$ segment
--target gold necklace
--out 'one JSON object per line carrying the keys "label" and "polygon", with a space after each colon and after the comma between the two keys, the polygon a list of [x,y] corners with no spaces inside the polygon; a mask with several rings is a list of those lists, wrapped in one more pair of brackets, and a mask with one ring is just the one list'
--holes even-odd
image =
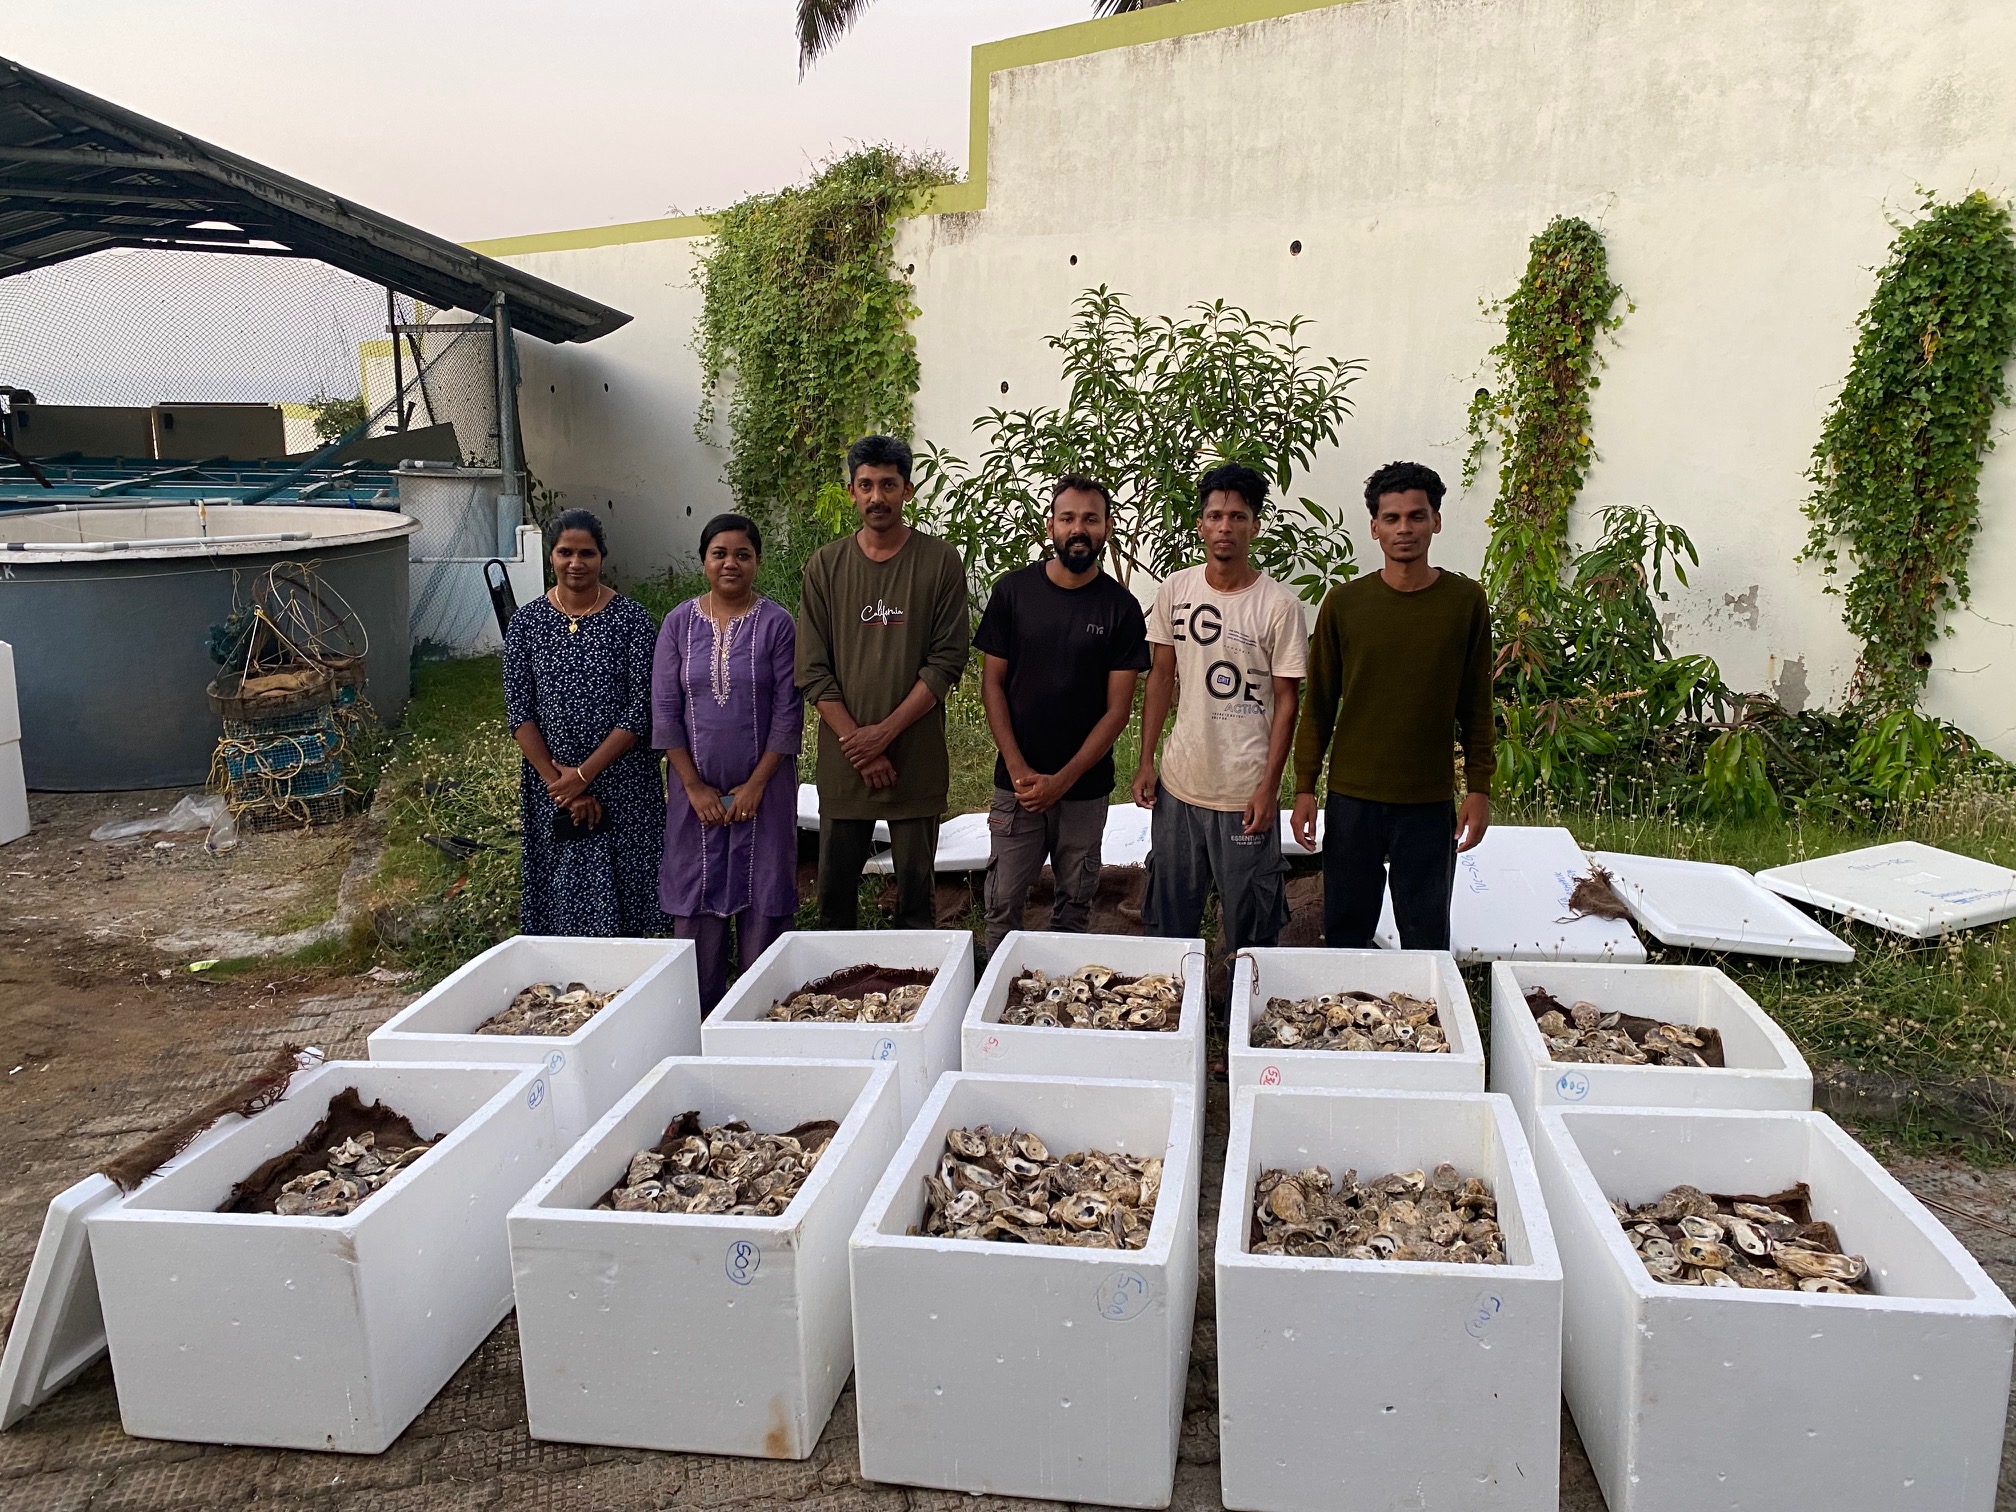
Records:
{"label": "gold necklace", "polygon": [[549,599],[555,609],[569,619],[568,630],[569,635],[577,634],[580,628],[581,619],[593,614],[601,604],[601,598],[599,588],[596,598],[596,606],[580,615],[576,615],[560,606],[557,600]]}

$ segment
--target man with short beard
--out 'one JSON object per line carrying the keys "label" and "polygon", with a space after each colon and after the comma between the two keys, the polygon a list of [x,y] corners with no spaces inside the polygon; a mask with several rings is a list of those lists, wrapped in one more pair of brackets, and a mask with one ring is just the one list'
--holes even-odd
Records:
{"label": "man with short beard", "polygon": [[991,850],[986,893],[988,950],[1021,926],[1028,895],[1047,858],[1052,868],[1055,892],[1049,928],[1085,933],[1102,863],[1103,832],[1116,773],[1111,748],[1130,720],[1136,681],[1149,664],[1143,611],[1132,595],[1099,567],[1110,529],[1110,495],[1102,485],[1082,476],[1066,475],[1054,486],[1048,526],[1055,555],[1005,575],[995,586],[972,644],[984,654],[983,703],[999,752],[989,819]]}

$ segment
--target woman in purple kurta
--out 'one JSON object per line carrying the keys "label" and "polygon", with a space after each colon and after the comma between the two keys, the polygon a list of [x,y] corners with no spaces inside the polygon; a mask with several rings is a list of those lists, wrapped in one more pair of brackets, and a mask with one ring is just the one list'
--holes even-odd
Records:
{"label": "woman in purple kurta", "polygon": [[753,591],[762,542],[757,525],[741,515],[722,515],[709,522],[701,535],[701,559],[710,590],[669,612],[657,639],[652,678],[653,744],[664,753],[685,795],[669,801],[658,895],[678,937],[695,941],[703,1010],[711,1011],[726,991],[731,919],[740,968],[746,969],[793,920],[797,910],[796,765],[802,737],[803,702],[794,684],[795,624],[789,612]]}

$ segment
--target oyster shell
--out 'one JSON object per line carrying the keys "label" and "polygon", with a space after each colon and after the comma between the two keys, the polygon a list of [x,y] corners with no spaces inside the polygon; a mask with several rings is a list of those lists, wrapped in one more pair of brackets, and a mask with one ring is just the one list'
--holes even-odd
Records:
{"label": "oyster shell", "polygon": [[521,990],[506,1008],[476,1027],[475,1034],[539,1037],[565,1037],[577,1031],[618,995],[614,992],[595,993],[578,981],[564,987],[547,983],[535,983]]}
{"label": "oyster shell", "polygon": [[1811,1221],[1811,1191],[1803,1184],[1766,1198],[1714,1196],[1691,1186],[1678,1186],[1634,1209],[1612,1201],[1612,1210],[1649,1274],[1663,1283],[1841,1294],[1873,1292],[1870,1269],[1863,1256],[1844,1254],[1832,1224]]}
{"label": "oyster shell", "polygon": [[1449,1045],[1434,1001],[1394,992],[1383,996],[1362,990],[1320,993],[1304,999],[1271,998],[1251,1029],[1248,1039],[1252,1047],[1364,1052],[1448,1053]]}
{"label": "oyster shell", "polygon": [[1536,987],[1526,992],[1526,1001],[1551,1058],[1557,1062],[1692,1067],[1719,1067],[1725,1064],[1719,1031],[1699,1026],[1664,1023],[1652,1019],[1606,1011],[1584,1000],[1566,1006],[1544,988]]}
{"label": "oyster shell", "polygon": [[[780,1216],[802,1187],[839,1127],[833,1120],[813,1120],[780,1134],[757,1133],[743,1120],[703,1127],[698,1111],[690,1111],[668,1125],[657,1147],[633,1153],[622,1178],[594,1205],[597,1210],[667,1214],[740,1214],[769,1217]],[[979,1193],[971,1193],[974,1205],[980,1205]]]}
{"label": "oyster shell", "polygon": [[1167,1032],[1178,1028],[1183,990],[1178,976],[1157,973],[1128,978],[1106,965],[1090,964],[1054,979],[1033,968],[1012,980],[1000,1022],[1016,1027],[1077,1028],[1114,1031]]}
{"label": "oyster shell", "polygon": [[1264,1170],[1255,1183],[1249,1246],[1252,1253],[1367,1260],[1494,1264],[1505,1264],[1503,1235],[1496,1222],[1496,1205],[1485,1183],[1444,1162],[1431,1172],[1411,1171],[1378,1176],[1361,1183],[1351,1170],[1334,1183],[1328,1169],[1318,1166],[1295,1172],[1279,1169]]}
{"label": "oyster shell", "polygon": [[888,1024],[913,1022],[937,975],[934,969],[896,968],[865,964],[838,971],[799,988],[769,1008],[764,1017],[775,1022],[848,1022]]}
{"label": "oyster shell", "polygon": [[1020,1129],[1002,1133],[983,1125],[948,1131],[946,1149],[935,1172],[925,1175],[925,1218],[909,1232],[926,1236],[995,1242],[1138,1249],[1146,1245],[1160,1183],[1162,1160],[1093,1150],[1054,1156],[1039,1137]]}

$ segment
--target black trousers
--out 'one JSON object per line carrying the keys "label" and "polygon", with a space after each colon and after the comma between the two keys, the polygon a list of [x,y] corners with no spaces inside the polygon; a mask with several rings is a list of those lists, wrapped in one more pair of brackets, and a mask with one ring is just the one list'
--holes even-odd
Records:
{"label": "black trousers", "polygon": [[[858,896],[864,867],[872,852],[875,821],[868,819],[821,819],[817,887],[822,928],[851,931],[858,927]],[[888,821],[891,835],[891,857],[898,894],[897,911],[890,925],[898,929],[926,930],[936,928],[934,862],[940,822],[938,815]]]}
{"label": "black trousers", "polygon": [[1451,801],[1416,804],[1379,803],[1332,792],[1327,795],[1323,849],[1325,935],[1329,948],[1371,949],[1385,891],[1390,884],[1396,922],[1403,948],[1448,950],[1450,943],[1450,910],[1456,867],[1456,807]]}

